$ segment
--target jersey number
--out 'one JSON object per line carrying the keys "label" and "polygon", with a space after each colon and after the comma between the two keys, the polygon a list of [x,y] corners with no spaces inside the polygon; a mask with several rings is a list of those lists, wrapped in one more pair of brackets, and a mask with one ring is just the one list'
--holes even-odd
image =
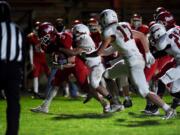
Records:
{"label": "jersey number", "polygon": [[124,42],[126,42],[131,39],[133,39],[133,37],[132,33],[130,29],[127,25],[120,25],[122,26],[117,26],[117,30],[119,30],[122,34],[124,38]]}
{"label": "jersey number", "polygon": [[171,39],[174,38],[174,41],[177,45],[179,49],[180,47],[180,30],[177,31],[179,32],[175,31],[169,35],[170,40]]}

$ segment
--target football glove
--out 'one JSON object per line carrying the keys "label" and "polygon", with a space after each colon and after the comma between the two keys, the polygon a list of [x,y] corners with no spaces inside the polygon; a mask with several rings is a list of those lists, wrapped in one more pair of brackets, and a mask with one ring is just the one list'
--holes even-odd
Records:
{"label": "football glove", "polygon": [[146,65],[149,69],[153,63],[154,65],[155,60],[153,56],[150,51],[148,53],[147,51],[145,55],[146,61]]}

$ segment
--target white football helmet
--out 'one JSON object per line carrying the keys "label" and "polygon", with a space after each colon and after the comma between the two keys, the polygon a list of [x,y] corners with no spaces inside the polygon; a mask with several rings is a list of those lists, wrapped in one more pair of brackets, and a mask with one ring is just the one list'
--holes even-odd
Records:
{"label": "white football helmet", "polygon": [[150,30],[150,35],[153,39],[153,44],[157,49],[158,50],[162,50],[166,48],[167,44],[166,44],[164,39],[165,39],[166,36],[163,36],[166,34],[166,30],[164,25],[158,23],[154,23],[156,24],[151,25]]}
{"label": "white football helmet", "polygon": [[114,10],[110,9],[105,9],[107,10],[103,10],[100,14],[100,23],[103,28],[107,27],[109,24],[113,23],[117,23],[118,22],[118,18],[116,12]]}
{"label": "white football helmet", "polygon": [[77,37],[78,37],[83,34],[85,34],[90,35],[90,31],[88,27],[86,25],[82,24],[78,24],[74,26],[73,29],[73,34]]}
{"label": "white football helmet", "polygon": [[150,33],[151,35],[154,39],[156,41],[165,34],[166,34],[166,30],[164,26],[162,24],[156,23],[154,24],[150,27]]}

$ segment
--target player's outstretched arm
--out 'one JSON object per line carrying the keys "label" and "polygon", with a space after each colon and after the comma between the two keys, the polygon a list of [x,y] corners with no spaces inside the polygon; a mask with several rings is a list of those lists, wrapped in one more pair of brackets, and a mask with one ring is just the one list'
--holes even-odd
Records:
{"label": "player's outstretched arm", "polygon": [[101,48],[99,48],[97,53],[99,54],[97,55],[104,56],[106,53],[105,49],[110,45],[110,44],[114,39],[114,37],[111,37],[110,35],[110,37],[103,39],[102,43],[100,47]]}

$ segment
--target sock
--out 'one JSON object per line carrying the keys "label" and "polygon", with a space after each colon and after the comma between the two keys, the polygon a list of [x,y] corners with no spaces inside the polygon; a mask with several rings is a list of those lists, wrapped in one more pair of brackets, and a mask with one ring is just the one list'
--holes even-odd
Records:
{"label": "sock", "polygon": [[35,77],[33,81],[34,87],[34,92],[37,93],[38,93],[38,77]]}
{"label": "sock", "polygon": [[67,96],[71,95],[69,93],[69,84],[67,84],[69,83],[65,84],[64,88],[65,92],[65,96],[69,97]]}
{"label": "sock", "polygon": [[165,92],[165,88],[166,89],[164,84],[160,81],[158,81],[158,89],[157,94],[162,98]]}
{"label": "sock", "polygon": [[48,94],[47,97],[44,102],[42,106],[47,107],[49,107],[52,100],[56,95],[59,88],[60,87],[53,87]]}
{"label": "sock", "polygon": [[165,103],[162,107],[163,110],[167,112],[170,108],[170,106]]}

